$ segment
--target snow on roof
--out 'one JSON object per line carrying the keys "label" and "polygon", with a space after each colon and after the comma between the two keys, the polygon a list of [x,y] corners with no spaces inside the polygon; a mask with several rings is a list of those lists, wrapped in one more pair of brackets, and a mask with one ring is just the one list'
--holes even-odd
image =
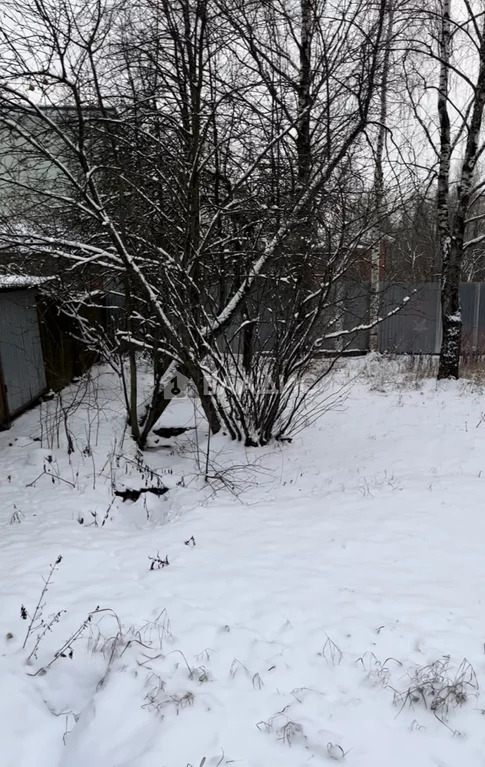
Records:
{"label": "snow on roof", "polygon": [[15,275],[9,274],[7,275],[0,275],[0,290],[11,289],[31,288],[39,286],[52,279],[52,277],[33,276],[23,275]]}

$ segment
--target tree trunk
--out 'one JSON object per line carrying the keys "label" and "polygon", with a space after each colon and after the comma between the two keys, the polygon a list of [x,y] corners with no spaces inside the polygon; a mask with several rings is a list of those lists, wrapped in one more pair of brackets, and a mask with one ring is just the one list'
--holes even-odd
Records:
{"label": "tree trunk", "polygon": [[450,219],[450,202],[449,187],[451,152],[451,133],[448,106],[449,79],[451,48],[450,0],[442,0],[442,10],[440,40],[440,69],[438,93],[438,108],[440,139],[440,152],[437,200],[438,237],[441,257],[441,284],[442,334],[438,378],[458,377],[459,357],[459,340],[457,343],[457,332],[461,337],[461,321],[460,317],[458,287],[451,278],[452,258]]}
{"label": "tree trunk", "polygon": [[138,446],[141,450],[145,449],[148,436],[151,430],[167,408],[171,400],[165,396],[165,387],[178,372],[177,364],[173,361],[167,363],[163,373],[156,371],[156,378],[151,397],[151,401],[147,408],[144,419],[141,424],[142,428],[137,441]]}
{"label": "tree trunk", "polygon": [[129,422],[133,439],[138,443],[140,435],[138,420],[138,389],[137,366],[135,347],[131,344],[132,326],[132,299],[130,282],[128,274],[125,277],[125,300],[126,322],[126,330],[129,346],[128,350],[129,372],[129,396],[127,401],[129,418]]}
{"label": "tree trunk", "polygon": [[189,363],[187,367],[186,371],[196,387],[204,413],[207,419],[211,433],[216,434],[221,430],[221,422],[214,402],[212,393],[207,385],[207,381],[203,373],[196,364]]}
{"label": "tree trunk", "polygon": [[388,83],[394,20],[394,13],[393,0],[389,0],[387,11],[387,26],[382,77],[380,88],[380,115],[375,158],[374,181],[374,192],[376,225],[373,235],[373,241],[371,255],[371,268],[370,279],[371,287],[370,310],[370,323],[377,323],[371,328],[369,342],[371,351],[378,351],[379,343],[379,329],[377,324],[380,308],[381,270],[381,256],[382,224],[384,196],[384,178],[383,163],[387,125]]}
{"label": "tree trunk", "polygon": [[311,109],[312,105],[311,90],[311,79],[312,75],[311,68],[313,21],[311,0],[300,0],[301,26],[301,31],[299,43],[299,76],[297,89],[298,93],[298,105],[297,136],[296,140],[298,159],[298,179],[300,187],[304,188],[309,181],[311,169]]}
{"label": "tree trunk", "polygon": [[441,295],[442,321],[442,342],[440,350],[438,379],[459,379],[459,365],[461,346],[462,321],[459,296],[460,274],[461,270],[458,265],[456,249],[450,242],[449,249],[450,253],[447,257],[447,269],[446,280],[442,280]]}

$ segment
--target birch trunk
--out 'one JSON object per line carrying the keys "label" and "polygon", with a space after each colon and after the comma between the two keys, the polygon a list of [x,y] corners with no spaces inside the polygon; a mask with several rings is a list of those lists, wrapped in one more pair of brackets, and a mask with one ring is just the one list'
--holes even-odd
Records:
{"label": "birch trunk", "polygon": [[450,200],[449,183],[451,156],[451,146],[450,123],[448,104],[451,45],[450,0],[443,0],[440,39],[440,72],[438,94],[438,109],[440,136],[440,154],[437,199],[437,216],[438,238],[441,260],[441,282],[442,334],[438,378],[458,377],[459,341],[461,334],[461,318],[459,312],[459,296],[451,258]]}

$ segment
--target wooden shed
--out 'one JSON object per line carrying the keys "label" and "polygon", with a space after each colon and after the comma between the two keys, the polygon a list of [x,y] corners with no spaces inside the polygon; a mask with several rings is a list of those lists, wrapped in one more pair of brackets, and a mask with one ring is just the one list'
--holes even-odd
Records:
{"label": "wooden shed", "polygon": [[7,425],[12,417],[19,413],[35,402],[47,389],[45,370],[36,300],[36,292],[40,284],[46,280],[42,278],[8,275],[0,277],[0,424]]}

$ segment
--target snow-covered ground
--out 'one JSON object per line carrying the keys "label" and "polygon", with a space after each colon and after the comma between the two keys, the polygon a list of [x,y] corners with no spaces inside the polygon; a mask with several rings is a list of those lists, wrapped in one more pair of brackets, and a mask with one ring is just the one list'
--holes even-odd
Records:
{"label": "snow-covered ground", "polygon": [[[350,361],[327,384],[335,394],[334,406],[290,444],[248,451],[219,437],[210,443],[209,482],[204,483],[206,431],[190,400],[175,401],[166,423],[198,428],[159,443],[140,460],[124,430],[123,408],[117,382],[105,372],[96,370],[90,383],[83,383],[66,415],[75,452],[67,454],[64,422],[57,399],[26,414],[0,436],[0,767],[196,767],[234,764],[249,767],[300,767],[341,761],[351,767],[479,767],[485,766],[485,653],[485,401],[481,385],[464,381],[438,385],[432,379],[404,384],[394,365],[377,360]],[[35,628],[22,648],[45,579],[58,556],[62,556],[40,606],[44,624],[56,617],[35,649],[41,628]],[[113,500],[112,488],[157,486],[157,479],[171,489],[163,496],[144,493],[137,502]],[[70,404],[69,392],[63,394],[64,408]]]}

